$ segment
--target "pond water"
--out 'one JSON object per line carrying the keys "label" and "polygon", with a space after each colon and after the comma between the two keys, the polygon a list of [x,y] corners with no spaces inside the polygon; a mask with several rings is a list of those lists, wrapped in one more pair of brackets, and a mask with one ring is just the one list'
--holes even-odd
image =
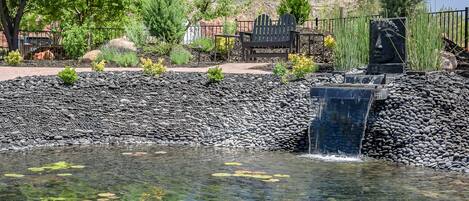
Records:
{"label": "pond water", "polygon": [[317,159],[284,152],[263,152],[228,149],[146,146],[111,147],[101,146],[46,149],[0,154],[0,201],[50,200],[209,200],[373,200],[469,200],[469,175],[465,175],[408,167],[400,167],[380,161],[333,160]]}

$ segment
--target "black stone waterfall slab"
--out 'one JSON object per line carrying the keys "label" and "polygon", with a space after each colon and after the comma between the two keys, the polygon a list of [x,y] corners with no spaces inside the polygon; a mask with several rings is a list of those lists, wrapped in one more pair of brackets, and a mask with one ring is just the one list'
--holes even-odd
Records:
{"label": "black stone waterfall slab", "polygon": [[349,78],[346,77],[346,82],[352,82],[339,85],[334,85],[314,87],[311,90],[311,97],[319,101],[319,109],[316,118],[311,121],[309,132],[309,138],[310,144],[309,153],[333,154],[337,154],[349,156],[356,156],[361,154],[362,141],[365,133],[368,115],[373,102],[377,99],[385,99],[387,93],[378,85],[384,82],[385,76],[379,76],[367,77],[365,76],[356,76]]}

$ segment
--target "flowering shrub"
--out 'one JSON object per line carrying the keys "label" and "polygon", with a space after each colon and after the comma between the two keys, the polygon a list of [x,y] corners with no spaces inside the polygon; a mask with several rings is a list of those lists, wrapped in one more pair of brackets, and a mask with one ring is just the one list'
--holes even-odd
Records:
{"label": "flowering shrub", "polygon": [[293,66],[292,65],[292,69],[291,73],[297,78],[295,79],[302,79],[308,74],[317,71],[317,67],[314,62],[312,58],[304,55],[292,54],[291,53],[288,57],[289,61],[291,61]]}
{"label": "flowering shrub", "polygon": [[78,80],[78,76],[75,69],[68,66],[66,66],[64,70],[63,70],[58,73],[58,77],[64,82],[64,84],[68,85],[72,85]]}
{"label": "flowering shrub", "polygon": [[154,62],[150,59],[141,58],[141,65],[143,69],[144,74],[158,77],[167,71],[167,69],[165,65],[164,64],[164,59],[159,58],[158,63],[152,63]]}
{"label": "flowering shrub", "polygon": [[17,49],[16,51],[12,51],[8,53],[9,54],[5,57],[5,61],[8,65],[15,66],[19,64],[23,61],[23,59],[20,52]]}
{"label": "flowering shrub", "polygon": [[104,60],[100,61],[99,63],[93,62],[92,65],[92,70],[96,72],[104,72],[105,67],[106,63],[106,61]]}
{"label": "flowering shrub", "polygon": [[226,54],[234,48],[235,43],[235,39],[233,38],[217,37],[216,40],[216,50],[220,53],[222,54]]}
{"label": "flowering shrub", "polygon": [[224,79],[224,75],[221,67],[218,66],[214,68],[209,68],[207,73],[209,81],[212,83],[219,82],[223,80]]}
{"label": "flowering shrub", "polygon": [[324,46],[328,48],[334,48],[336,46],[336,42],[333,36],[329,35],[325,37],[324,42]]}

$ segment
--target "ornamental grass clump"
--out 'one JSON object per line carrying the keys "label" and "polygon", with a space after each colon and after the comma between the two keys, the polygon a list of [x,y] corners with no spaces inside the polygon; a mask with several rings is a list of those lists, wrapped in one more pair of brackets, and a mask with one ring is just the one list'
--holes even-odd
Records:
{"label": "ornamental grass clump", "polygon": [[291,74],[297,79],[304,79],[307,74],[313,73],[317,71],[318,69],[317,65],[314,62],[312,58],[304,55],[295,54],[291,54],[288,56],[290,61],[292,62],[292,67]]}
{"label": "ornamental grass clump", "polygon": [[19,65],[23,60],[23,58],[18,50],[16,50],[8,53],[8,54],[4,59],[7,64],[13,66]]}
{"label": "ornamental grass clump", "polygon": [[151,76],[159,77],[160,76],[168,70],[164,64],[164,59],[160,58],[157,63],[152,63],[154,62],[150,59],[141,58],[141,66],[143,69],[144,74]]}
{"label": "ornamental grass clump", "polygon": [[220,82],[224,79],[224,75],[223,71],[221,67],[217,66],[218,67],[210,68],[208,70],[207,75],[210,83],[215,83]]}
{"label": "ornamental grass clump", "polygon": [[173,64],[180,65],[188,64],[192,58],[193,57],[191,53],[183,47],[181,46],[177,46],[171,51],[170,56],[171,61]]}
{"label": "ornamental grass clump", "polygon": [[92,70],[96,72],[104,72],[105,69],[106,61],[104,60],[100,61],[99,63],[93,62],[92,65]]}
{"label": "ornamental grass clump", "polygon": [[209,38],[200,38],[195,40],[190,44],[190,46],[191,48],[200,50],[201,51],[207,53],[211,52],[215,47],[215,43],[214,43],[213,39]]}
{"label": "ornamental grass clump", "polygon": [[64,84],[68,85],[72,85],[78,80],[78,76],[76,71],[75,68],[72,68],[68,66],[66,66],[64,70],[63,70],[58,73],[58,77],[64,82]]}

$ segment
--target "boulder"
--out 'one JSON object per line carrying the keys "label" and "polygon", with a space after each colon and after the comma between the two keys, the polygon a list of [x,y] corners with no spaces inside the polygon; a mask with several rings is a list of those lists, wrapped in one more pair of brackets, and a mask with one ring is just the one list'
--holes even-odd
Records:
{"label": "boulder", "polygon": [[440,54],[442,59],[442,63],[441,65],[442,69],[451,71],[456,69],[458,65],[458,63],[457,59],[455,55],[449,52],[443,51]]}
{"label": "boulder", "polygon": [[136,52],[137,50],[137,49],[134,43],[125,38],[118,38],[110,41],[107,45],[107,47],[116,49],[126,51],[131,51]]}
{"label": "boulder", "polygon": [[49,50],[48,50],[34,54],[34,60],[54,60],[55,58],[54,54]]}
{"label": "boulder", "polygon": [[92,62],[96,60],[97,58],[101,53],[101,51],[99,50],[93,50],[88,52],[82,57],[82,61],[85,62]]}

